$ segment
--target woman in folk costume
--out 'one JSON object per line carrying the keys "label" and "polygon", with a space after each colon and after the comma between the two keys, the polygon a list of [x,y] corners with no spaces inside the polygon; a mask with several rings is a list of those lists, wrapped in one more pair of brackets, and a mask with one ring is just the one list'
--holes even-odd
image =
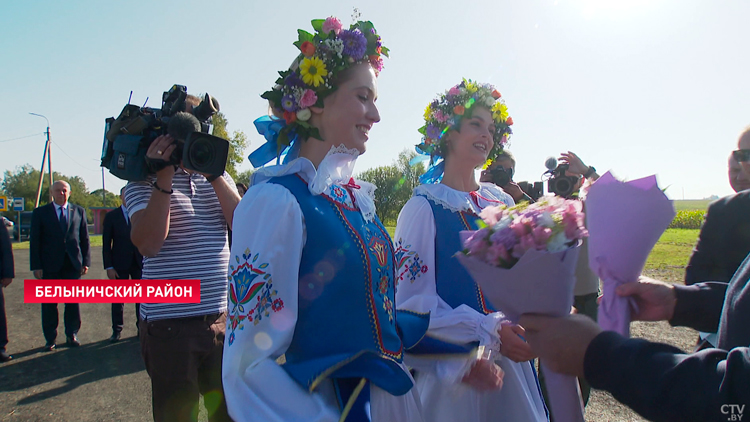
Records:
{"label": "woman in folk costume", "polygon": [[[375,186],[350,178],[357,156],[365,152],[369,129],[381,119],[374,101],[378,98],[377,77],[387,52],[371,23],[359,21],[346,30],[337,18],[311,21],[315,34],[300,30],[297,46],[301,52],[290,67],[262,97],[268,100],[274,116],[261,117],[254,123],[267,142],[248,157],[256,168],[276,159],[277,165],[261,168],[253,174],[252,185],[235,211],[234,239],[229,266],[229,320],[223,365],[223,380],[229,414],[236,421],[423,421],[419,401],[411,376],[402,361],[403,349],[421,339],[430,320],[424,315],[406,314],[396,327],[394,252],[390,237],[376,215],[372,194]],[[283,164],[278,164],[280,155],[286,155]]]}
{"label": "woman in folk costume", "polygon": [[398,267],[397,309],[405,311],[430,314],[430,324],[426,337],[407,354],[406,363],[416,370],[415,378],[427,421],[546,421],[548,417],[531,361],[534,356],[522,337],[524,329],[508,322],[501,310],[492,306],[453,255],[463,248],[459,238],[460,230],[477,230],[478,215],[484,207],[504,204],[513,206],[513,198],[492,183],[477,183],[474,171],[498,156],[510,137],[512,121],[499,92],[491,85],[465,80],[430,103],[425,112],[425,125],[419,130],[424,136],[416,151],[431,156],[430,167],[399,216],[395,235]]}

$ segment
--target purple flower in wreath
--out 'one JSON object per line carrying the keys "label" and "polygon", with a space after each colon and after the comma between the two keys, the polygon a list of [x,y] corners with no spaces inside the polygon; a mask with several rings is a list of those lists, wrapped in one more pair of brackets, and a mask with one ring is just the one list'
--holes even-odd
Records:
{"label": "purple flower in wreath", "polygon": [[296,72],[292,72],[285,78],[284,83],[286,86],[295,87],[300,87],[304,85],[302,80]]}
{"label": "purple flower in wreath", "polygon": [[430,123],[427,127],[426,132],[426,136],[431,139],[439,139],[442,133],[442,132],[438,126],[431,124]]}
{"label": "purple flower in wreath", "polygon": [[290,95],[286,95],[282,98],[281,102],[283,109],[289,112],[297,111],[296,110],[296,104],[293,97]]}
{"label": "purple flower in wreath", "polygon": [[340,32],[339,37],[343,43],[343,53],[346,55],[351,57],[355,60],[361,59],[365,54],[367,46],[367,40],[360,30],[357,29],[353,30],[347,30]]}

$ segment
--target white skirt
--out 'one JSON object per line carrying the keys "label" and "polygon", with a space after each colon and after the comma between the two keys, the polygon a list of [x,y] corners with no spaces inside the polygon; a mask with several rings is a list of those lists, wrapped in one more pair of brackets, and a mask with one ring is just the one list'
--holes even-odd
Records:
{"label": "white skirt", "polygon": [[529,422],[548,421],[543,400],[537,379],[531,362],[516,363],[502,356],[495,362],[504,370],[503,387],[496,391],[478,391],[464,384],[448,384],[440,380],[434,372],[427,371],[417,372],[416,379],[416,386],[419,392],[425,420],[433,422],[451,422],[456,421],[479,422]]}

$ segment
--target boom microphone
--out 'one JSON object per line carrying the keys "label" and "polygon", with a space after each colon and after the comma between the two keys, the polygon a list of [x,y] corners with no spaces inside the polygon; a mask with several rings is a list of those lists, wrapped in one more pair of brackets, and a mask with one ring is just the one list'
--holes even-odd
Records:
{"label": "boom microphone", "polygon": [[545,163],[545,167],[549,170],[554,170],[557,166],[558,161],[557,159],[553,157],[550,157],[546,159]]}
{"label": "boom microphone", "polygon": [[193,132],[197,132],[201,131],[201,125],[198,119],[190,113],[184,112],[177,112],[169,119],[168,128],[168,134],[172,136],[174,139],[183,141],[187,139],[188,135]]}

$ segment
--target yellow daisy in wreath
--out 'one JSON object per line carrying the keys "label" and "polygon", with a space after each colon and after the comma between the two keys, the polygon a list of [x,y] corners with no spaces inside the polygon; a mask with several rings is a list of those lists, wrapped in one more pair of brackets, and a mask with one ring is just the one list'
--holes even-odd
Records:
{"label": "yellow daisy in wreath", "polygon": [[509,114],[507,107],[504,103],[500,102],[496,102],[491,108],[492,116],[495,121],[499,120],[504,123],[507,119]]}
{"label": "yellow daisy in wreath", "polygon": [[300,65],[300,74],[303,80],[307,85],[311,85],[317,88],[320,84],[324,82],[324,77],[328,75],[328,72],[324,62],[319,57],[311,57],[309,58],[305,58]]}

